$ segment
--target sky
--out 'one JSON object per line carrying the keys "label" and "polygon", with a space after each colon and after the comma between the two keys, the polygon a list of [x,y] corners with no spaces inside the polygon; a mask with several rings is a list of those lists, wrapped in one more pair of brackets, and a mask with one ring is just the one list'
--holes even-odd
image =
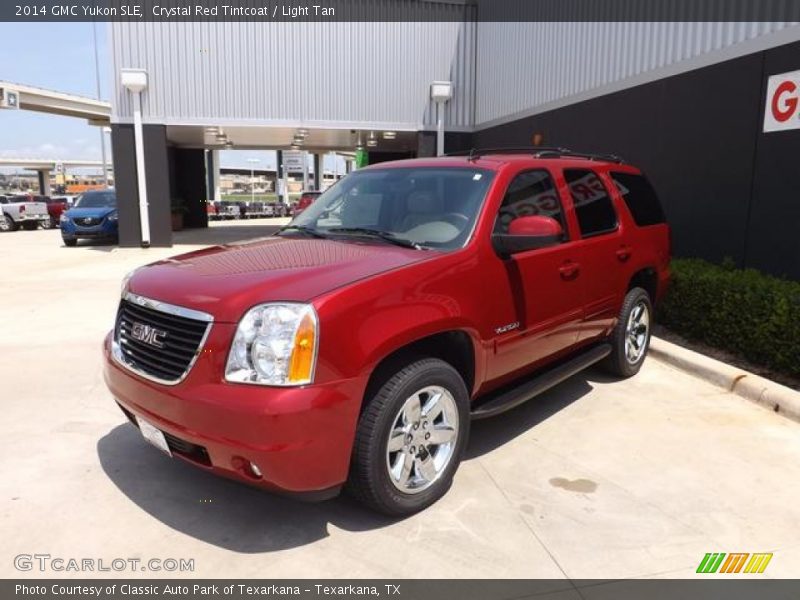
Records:
{"label": "sky", "polygon": [[[93,23],[44,23],[0,23],[0,80],[46,88],[58,91],[92,97],[97,97],[97,70],[95,66]],[[85,120],[20,110],[0,110],[0,157],[101,160],[101,129],[87,124]],[[98,23],[96,27],[99,64],[100,99],[109,100],[111,77],[106,23]],[[251,167],[246,158],[260,158],[259,168],[275,168],[276,159],[273,151],[222,151],[220,163],[224,167]],[[343,160],[325,156],[324,169],[337,167],[343,172]],[[104,133],[108,159],[111,160],[109,135]],[[15,169],[1,169],[5,172]]]}

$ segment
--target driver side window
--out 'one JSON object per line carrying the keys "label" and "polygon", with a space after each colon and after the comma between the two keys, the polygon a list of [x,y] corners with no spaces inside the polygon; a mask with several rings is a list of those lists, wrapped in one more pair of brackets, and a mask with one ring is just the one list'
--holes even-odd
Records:
{"label": "driver side window", "polygon": [[560,198],[551,175],[547,170],[534,170],[518,174],[509,185],[499,210],[495,223],[494,232],[504,234],[508,233],[508,228],[511,221],[519,217],[528,216],[545,216],[553,218],[560,223],[564,231],[567,231]]}

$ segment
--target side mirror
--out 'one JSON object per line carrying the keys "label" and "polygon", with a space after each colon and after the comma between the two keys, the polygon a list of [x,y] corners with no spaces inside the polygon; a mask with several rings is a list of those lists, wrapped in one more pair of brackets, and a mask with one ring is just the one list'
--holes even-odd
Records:
{"label": "side mirror", "polygon": [[495,250],[501,258],[506,259],[517,253],[535,249],[547,247],[558,244],[563,240],[563,230],[561,224],[551,217],[543,216],[523,216],[510,221],[507,234],[497,233],[492,234],[492,243]]}

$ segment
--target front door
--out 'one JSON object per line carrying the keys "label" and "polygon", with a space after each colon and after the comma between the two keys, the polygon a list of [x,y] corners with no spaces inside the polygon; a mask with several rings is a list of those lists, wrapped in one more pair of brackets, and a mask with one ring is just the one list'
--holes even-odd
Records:
{"label": "front door", "polygon": [[583,314],[582,273],[561,201],[551,173],[543,169],[518,172],[509,185],[495,220],[494,232],[508,233],[508,224],[516,217],[535,215],[552,217],[561,223],[564,233],[561,243],[553,246],[517,253],[505,261],[497,257],[501,289],[487,291],[491,294],[507,294],[511,307],[505,317],[508,323],[498,323],[495,333],[495,352],[489,368],[490,377],[494,379],[513,374],[520,374],[531,366],[537,366],[553,355],[575,344]]}

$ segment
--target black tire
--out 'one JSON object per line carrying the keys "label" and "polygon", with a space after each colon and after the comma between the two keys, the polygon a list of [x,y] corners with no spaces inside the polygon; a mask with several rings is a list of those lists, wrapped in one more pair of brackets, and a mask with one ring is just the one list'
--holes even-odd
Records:
{"label": "black tire", "polygon": [[52,217],[50,217],[50,219],[41,223],[41,227],[44,229],[53,229],[57,227],[58,223],[56,219]]}
{"label": "black tire", "polygon": [[[612,346],[612,352],[604,362],[604,366],[608,372],[619,377],[628,378],[638,373],[646,357],[649,347],[651,333],[653,312],[651,300],[648,293],[644,289],[636,287],[627,292],[619,316],[618,322],[609,339]],[[641,308],[647,311],[645,315],[647,319],[646,328],[643,335],[643,340],[638,345],[632,340],[635,357],[628,357],[626,343],[629,339],[628,327],[632,312]],[[640,330],[640,326],[635,329]]]}
{"label": "black tire", "polygon": [[[449,364],[439,359],[423,358],[407,365],[388,378],[373,396],[365,399],[366,405],[360,417],[356,433],[349,477],[346,488],[349,493],[359,501],[378,512],[395,517],[413,514],[431,505],[443,496],[451,486],[453,476],[459,465],[469,436],[469,395],[463,380],[457,371]],[[448,391],[454,400],[458,421],[454,444],[448,460],[437,475],[427,487],[415,493],[404,493],[390,480],[387,453],[390,433],[393,429],[399,412],[404,406],[407,399],[428,386],[438,386]]]}
{"label": "black tire", "polygon": [[18,231],[19,225],[8,215],[4,215],[4,218],[6,225],[5,231]]}
{"label": "black tire", "polygon": [[77,244],[78,239],[70,239],[62,238],[63,241],[66,247],[75,247]]}
{"label": "black tire", "polygon": [[39,224],[37,223],[39,222],[23,222],[22,226],[24,230],[30,231],[38,229]]}

